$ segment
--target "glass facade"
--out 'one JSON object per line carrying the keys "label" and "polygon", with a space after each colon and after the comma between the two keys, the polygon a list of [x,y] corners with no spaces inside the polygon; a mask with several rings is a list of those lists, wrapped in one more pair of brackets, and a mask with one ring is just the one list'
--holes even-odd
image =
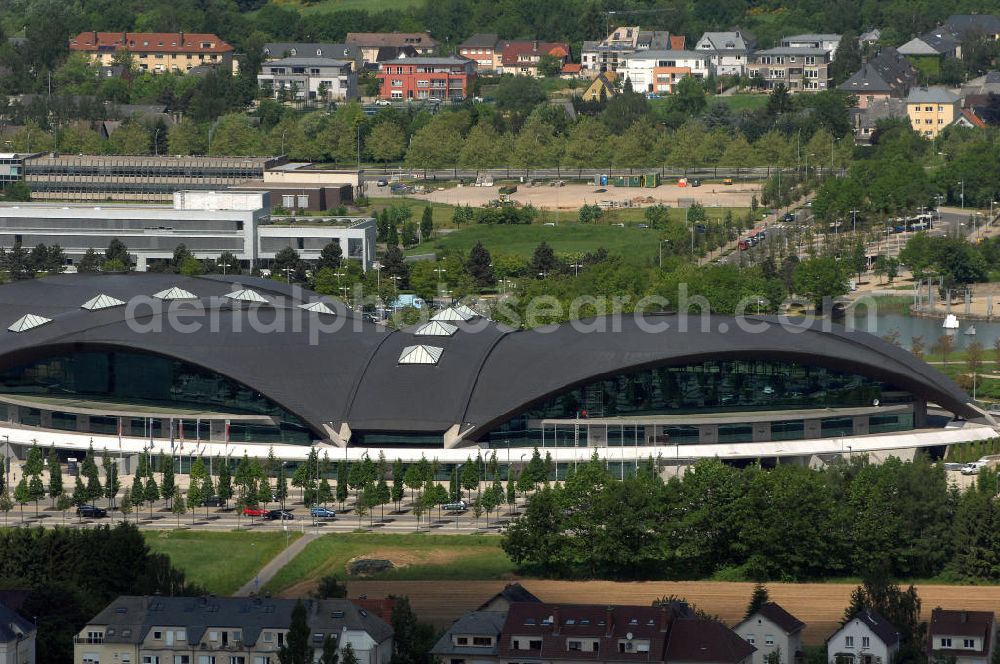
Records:
{"label": "glass facade", "polygon": [[[573,389],[533,406],[492,430],[481,439],[492,447],[520,447],[540,445],[543,437],[539,424],[541,419],[582,419],[578,432],[573,425],[546,426],[544,434],[545,444],[556,446],[585,446],[596,426],[586,421],[592,418],[657,416],[746,411],[870,407],[877,398],[883,405],[911,402],[910,395],[882,382],[862,376],[799,363],[762,360],[727,360],[647,369],[598,380]],[[673,444],[698,442],[698,427],[668,424],[656,426],[656,437]],[[752,430],[748,425],[726,424],[719,427],[719,442],[744,442],[752,440]],[[804,424],[792,416],[789,421],[772,424],[773,439],[804,438]],[[632,444],[637,432],[610,424],[607,428],[607,445]],[[822,422],[822,436],[841,435],[845,427],[843,418]],[[891,430],[901,430],[904,423],[897,422]],[[848,433],[852,425],[850,418],[845,418]],[[640,444],[648,437],[639,432]]]}
{"label": "glass facade", "polygon": [[[274,442],[310,445],[313,436],[298,418],[263,395],[242,384],[210,371],[169,358],[135,351],[83,351],[74,353],[48,357],[0,372],[0,392],[7,394],[71,397],[146,407],[161,407],[200,410],[218,409],[227,413],[272,416],[278,424],[232,422],[230,430],[231,441]],[[110,434],[117,433],[117,417],[91,416],[88,432]],[[40,426],[40,411],[33,408],[20,408],[21,423]],[[67,413],[53,413],[53,428],[77,429]],[[170,435],[159,421],[155,421],[154,436]],[[143,431],[142,419],[133,419],[133,434]]]}

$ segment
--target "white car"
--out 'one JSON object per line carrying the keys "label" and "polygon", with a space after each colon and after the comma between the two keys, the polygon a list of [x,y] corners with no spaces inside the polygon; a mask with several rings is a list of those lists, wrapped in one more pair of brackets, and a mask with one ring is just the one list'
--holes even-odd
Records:
{"label": "white car", "polygon": [[966,475],[977,475],[983,469],[987,468],[987,462],[983,461],[978,461],[976,462],[972,462],[964,465],[961,470],[961,474]]}

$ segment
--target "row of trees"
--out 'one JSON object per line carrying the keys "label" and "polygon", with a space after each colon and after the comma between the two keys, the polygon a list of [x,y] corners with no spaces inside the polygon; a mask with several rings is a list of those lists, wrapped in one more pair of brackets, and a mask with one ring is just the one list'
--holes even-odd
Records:
{"label": "row of trees", "polygon": [[565,480],[530,497],[525,514],[509,527],[502,547],[525,570],[550,576],[660,579],[714,577],[790,581],[837,577],[871,570],[899,578],[997,579],[997,569],[989,564],[994,529],[981,513],[1000,514],[989,477],[980,490],[961,494],[947,486],[944,470],[921,455],[908,464],[893,458],[876,465],[860,454],[820,470],[787,464],[768,470],[755,465],[740,469],[715,460],[700,461],[679,479],[661,480],[657,461],[651,460],[623,481],[614,478],[596,457]]}

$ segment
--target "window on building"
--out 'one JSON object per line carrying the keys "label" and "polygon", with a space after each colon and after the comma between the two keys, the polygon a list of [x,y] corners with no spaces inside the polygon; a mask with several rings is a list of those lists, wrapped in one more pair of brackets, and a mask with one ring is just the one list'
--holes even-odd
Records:
{"label": "window on building", "polygon": [[854,637],[852,636],[845,636],[845,647],[849,648],[853,648],[854,646]]}
{"label": "window on building", "polygon": [[175,655],[173,659],[174,664],[190,664],[190,655]]}
{"label": "window on building", "polygon": [[582,641],[571,640],[567,642],[567,649],[570,651],[582,651]]}
{"label": "window on building", "polygon": [[295,195],[282,195],[282,206],[286,208],[286,209],[290,209],[295,207]]}
{"label": "window on building", "polygon": [[963,642],[963,647],[968,649],[975,648],[975,640],[973,639],[964,639]]}
{"label": "window on building", "polygon": [[862,647],[865,648],[869,648],[870,646],[870,637],[865,636],[863,637],[862,638]]}
{"label": "window on building", "polygon": [[768,646],[773,646],[774,644],[774,639],[773,635],[769,634],[766,634],[764,638],[765,639],[764,643]]}
{"label": "window on building", "polygon": [[[456,645],[462,645],[460,646],[468,645],[468,638],[463,636],[458,636],[460,637],[456,637]],[[516,644],[514,647],[517,648]]]}
{"label": "window on building", "polygon": [[482,647],[487,646],[492,646],[492,638],[488,637],[473,637],[473,645]]}
{"label": "window on building", "polygon": [[82,664],[100,664],[99,656],[95,653],[85,653],[82,657]]}
{"label": "window on building", "polygon": [[299,208],[309,208],[309,195],[298,195],[297,199]]}
{"label": "window on building", "polygon": [[217,664],[215,655],[200,655],[198,658],[198,664]]}
{"label": "window on building", "polygon": [[156,640],[161,640],[162,638],[162,632],[158,631],[154,631],[153,634],[153,639]]}
{"label": "window on building", "polygon": [[946,648],[951,648],[952,646],[952,639],[950,638],[941,638],[940,640],[941,646],[939,647]]}
{"label": "window on building", "polygon": [[517,650],[521,649],[520,642],[521,641],[517,639],[513,639],[512,642],[512,649]]}
{"label": "window on building", "polygon": [[529,649],[534,650],[540,650],[542,647],[542,640],[529,640]]}
{"label": "window on building", "polygon": [[750,633],[746,635],[745,639],[749,644],[754,645],[755,643],[755,634],[751,633]]}
{"label": "window on building", "polygon": [[160,664],[159,660],[159,656],[153,655],[143,655],[142,658],[142,664]]}
{"label": "window on building", "polygon": [[234,655],[229,657],[229,664],[246,664],[246,657],[241,655]]}

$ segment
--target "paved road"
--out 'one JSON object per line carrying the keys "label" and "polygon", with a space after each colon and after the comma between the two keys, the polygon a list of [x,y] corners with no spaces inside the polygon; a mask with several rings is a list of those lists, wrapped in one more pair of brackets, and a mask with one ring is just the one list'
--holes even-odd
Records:
{"label": "paved road", "polygon": [[259,571],[257,575],[234,593],[235,597],[245,597],[257,592],[264,586],[289,562],[293,559],[311,542],[320,536],[314,533],[309,533],[298,539],[271,560]]}

